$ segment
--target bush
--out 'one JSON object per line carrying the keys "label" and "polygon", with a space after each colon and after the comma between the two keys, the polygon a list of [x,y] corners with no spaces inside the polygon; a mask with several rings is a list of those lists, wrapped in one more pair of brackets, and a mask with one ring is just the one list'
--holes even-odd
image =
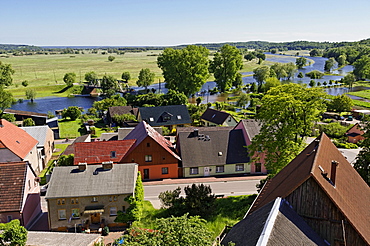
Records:
{"label": "bush", "polygon": [[337,140],[333,140],[334,145],[338,148],[353,149],[357,149],[358,147],[359,146],[353,143],[341,142]]}
{"label": "bush", "polygon": [[106,236],[109,235],[109,227],[107,226],[105,226],[102,231],[102,236]]}
{"label": "bush", "polygon": [[338,138],[343,137],[348,129],[347,127],[341,125],[337,122],[333,122],[335,123],[330,123],[326,125],[319,125],[319,127],[320,131],[325,133],[327,135],[332,138]]}

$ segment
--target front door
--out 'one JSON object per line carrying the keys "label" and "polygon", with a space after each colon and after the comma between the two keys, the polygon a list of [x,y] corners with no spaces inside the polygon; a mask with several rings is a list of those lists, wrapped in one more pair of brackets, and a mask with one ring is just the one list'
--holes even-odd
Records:
{"label": "front door", "polygon": [[149,179],[149,169],[144,169],[144,179]]}
{"label": "front door", "polygon": [[204,167],[204,176],[209,176],[210,174],[210,168],[208,167]]}
{"label": "front door", "polygon": [[91,223],[94,224],[99,224],[100,222],[100,213],[93,213],[95,214],[91,214]]}

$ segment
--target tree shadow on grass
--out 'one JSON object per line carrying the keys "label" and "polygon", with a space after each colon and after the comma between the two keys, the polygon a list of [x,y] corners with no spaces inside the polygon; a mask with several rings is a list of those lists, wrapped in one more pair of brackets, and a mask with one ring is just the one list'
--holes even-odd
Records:
{"label": "tree shadow on grass", "polygon": [[52,94],[60,94],[66,92],[70,87],[71,89],[71,86],[67,86],[62,89],[56,92],[52,92]]}

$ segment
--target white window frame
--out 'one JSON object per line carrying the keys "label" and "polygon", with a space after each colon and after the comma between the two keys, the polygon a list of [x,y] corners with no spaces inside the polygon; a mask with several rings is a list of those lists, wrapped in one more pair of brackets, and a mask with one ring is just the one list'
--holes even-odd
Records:
{"label": "white window frame", "polygon": [[[236,164],[235,167],[235,171],[244,171],[245,168],[244,164]],[[243,168],[240,168],[241,167]]]}
{"label": "white window frame", "polygon": [[58,219],[61,220],[66,220],[67,219],[66,214],[66,209],[59,209],[58,212]]}
{"label": "white window frame", "polygon": [[190,167],[189,172],[190,175],[195,175],[199,174],[199,168],[197,167]]}
{"label": "white window frame", "polygon": [[152,155],[145,155],[145,162],[152,162]]}
{"label": "white window frame", "polygon": [[117,216],[117,207],[110,207],[110,216]]}
{"label": "white window frame", "polygon": [[219,165],[221,166],[216,166],[216,173],[224,173],[225,172],[224,169],[224,165]]}

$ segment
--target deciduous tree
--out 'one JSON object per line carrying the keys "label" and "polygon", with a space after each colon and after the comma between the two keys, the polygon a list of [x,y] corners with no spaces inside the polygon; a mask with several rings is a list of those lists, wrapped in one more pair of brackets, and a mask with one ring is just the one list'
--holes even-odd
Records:
{"label": "deciduous tree", "polygon": [[116,78],[110,75],[104,75],[101,82],[101,88],[105,96],[106,97],[108,98],[116,94],[117,88],[118,90],[118,85],[117,80]]}
{"label": "deciduous tree", "polygon": [[184,93],[169,89],[167,93],[162,95],[161,96],[163,100],[161,105],[163,106],[170,105],[184,105],[188,102],[188,98],[187,97]]}
{"label": "deciduous tree", "polygon": [[67,117],[71,118],[69,119],[73,121],[75,120],[81,116],[81,110],[76,106],[71,106],[66,109],[64,109],[62,113],[62,116],[65,120]]}
{"label": "deciduous tree", "polygon": [[331,70],[334,66],[336,62],[334,58],[333,57],[329,58],[329,59],[325,61],[324,69],[326,72],[330,72]]}
{"label": "deciduous tree", "polygon": [[297,155],[304,148],[304,138],[311,133],[314,121],[318,120],[320,113],[324,111],[325,107],[323,102],[325,94],[318,88],[307,88],[298,84],[284,84],[270,89],[261,101],[261,106],[256,115],[256,119],[260,121],[262,125],[260,133],[256,135],[249,147],[251,157],[254,157],[257,152],[262,152],[266,153],[265,166],[271,171],[271,175],[275,175]]}
{"label": "deciduous tree", "polygon": [[137,82],[135,83],[140,87],[145,87],[145,90],[147,90],[147,87],[151,85],[154,81],[155,75],[155,73],[151,72],[149,68],[144,68],[146,69],[141,69],[139,73]]}
{"label": "deciduous tree", "polygon": [[26,245],[27,237],[28,232],[27,231],[24,227],[20,225],[20,221],[16,219],[17,220],[13,220],[8,223],[0,223],[0,245],[18,246],[22,246]]}
{"label": "deciduous tree", "polygon": [[22,125],[25,126],[35,126],[35,123],[33,119],[31,118],[27,118],[23,120]]}
{"label": "deciduous tree", "polygon": [[347,96],[348,95],[342,94],[344,95],[340,95],[336,96],[327,103],[327,107],[328,111],[343,112],[347,112],[351,111],[352,107],[353,107],[353,103],[352,99]]}
{"label": "deciduous tree", "polygon": [[64,77],[63,76],[63,80],[67,85],[69,87],[73,86],[73,82],[74,84],[76,80],[76,74],[74,73],[66,73]]}
{"label": "deciduous tree", "polygon": [[354,68],[353,73],[358,79],[370,79],[370,56],[363,56],[363,57],[359,59],[353,64]]}
{"label": "deciduous tree", "polygon": [[121,77],[127,84],[128,82],[131,78],[130,72],[126,72],[128,71],[124,72],[123,72]]}
{"label": "deciduous tree", "polygon": [[12,85],[13,80],[12,76],[15,72],[16,71],[12,68],[11,64],[7,64],[3,63],[0,61],[0,86],[8,86]]}
{"label": "deciduous tree", "polygon": [[85,80],[91,84],[96,84],[96,82],[98,78],[97,74],[93,71],[89,71],[91,72],[87,72],[85,75]]}
{"label": "deciduous tree", "polygon": [[354,167],[367,184],[370,185],[370,117],[366,116],[365,118],[364,116],[362,123],[364,127],[362,128],[365,132],[363,135],[365,138],[362,143],[362,148],[359,153],[357,157],[355,162]]}
{"label": "deciduous tree", "polygon": [[208,58],[209,54],[209,50],[201,46],[190,45],[185,48],[176,50],[171,48],[166,48],[162,54],[158,56],[157,62],[160,69],[161,67],[167,88],[183,92],[187,97],[197,92],[206,81],[209,76],[209,62]]}
{"label": "deciduous tree", "polygon": [[270,76],[270,67],[268,66],[260,66],[253,70],[253,75],[254,79],[257,81],[259,88],[265,80]]}
{"label": "deciduous tree", "polygon": [[296,59],[296,65],[298,69],[299,69],[303,68],[306,64],[307,63],[307,59],[304,57],[300,57]]}
{"label": "deciduous tree", "polygon": [[348,88],[352,88],[353,84],[356,80],[356,78],[354,74],[353,73],[349,73],[342,78],[342,82],[347,85],[348,85]]}
{"label": "deciduous tree", "polygon": [[3,114],[4,109],[9,108],[14,102],[15,104],[15,99],[14,99],[12,94],[9,92],[4,90],[4,88],[1,84],[0,86],[0,119]]}
{"label": "deciduous tree", "polygon": [[27,89],[25,93],[26,94],[26,98],[32,101],[30,102],[33,102],[36,97],[37,93],[35,89],[30,89],[32,88],[28,89]]}
{"label": "deciduous tree", "polygon": [[243,65],[242,56],[241,52],[235,47],[227,44],[221,47],[220,51],[216,52],[212,61],[209,68],[212,73],[214,74],[215,80],[220,91],[223,92],[227,91],[233,84],[239,71]]}
{"label": "deciduous tree", "polygon": [[108,61],[112,62],[116,59],[115,58],[114,56],[108,56]]}

